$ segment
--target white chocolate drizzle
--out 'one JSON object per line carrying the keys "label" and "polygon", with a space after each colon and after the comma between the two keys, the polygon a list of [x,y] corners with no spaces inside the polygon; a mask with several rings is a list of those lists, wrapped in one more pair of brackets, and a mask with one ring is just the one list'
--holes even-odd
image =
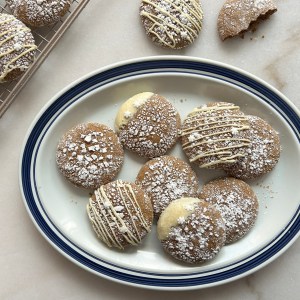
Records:
{"label": "white chocolate drizzle", "polygon": [[[0,42],[0,59],[5,57],[9,57],[9,55],[15,52],[21,52],[15,56],[11,55],[11,58],[4,62],[3,69],[0,75],[0,82],[5,81],[5,77],[14,69],[27,69],[30,64],[27,65],[23,64],[19,65],[19,64],[14,65],[14,63],[23,57],[30,52],[34,51],[38,47],[34,43],[30,44],[24,44],[25,39],[26,41],[25,33],[32,31],[20,22],[20,25],[13,25],[11,29],[4,30],[0,32],[0,39],[6,36],[8,36]],[[17,20],[13,16],[2,14],[2,19],[0,22],[0,27],[7,23],[8,29],[12,21]],[[16,42],[13,44],[9,44],[12,39]]]}
{"label": "white chocolate drizzle", "polygon": [[[140,15],[153,24],[148,30],[148,34],[155,36],[159,44],[172,48],[177,48],[176,36],[180,36],[180,39],[185,39],[191,43],[193,42],[198,35],[202,27],[203,12],[200,5],[199,0],[189,0],[185,1],[167,0],[160,1],[150,0],[143,0],[142,3],[150,5],[154,8],[155,13],[152,12],[145,9],[141,11]],[[162,31],[164,35],[160,34]]]}
{"label": "white chocolate drizzle", "polygon": [[[234,163],[238,157],[243,157],[244,153],[234,153],[233,151],[236,149],[249,146],[251,141],[248,139],[239,136],[239,131],[249,130],[249,123],[247,117],[240,114],[235,114],[234,111],[239,109],[239,107],[234,105],[220,105],[218,106],[204,106],[193,110],[185,121],[185,127],[181,132],[182,137],[188,137],[186,142],[184,142],[182,146],[185,151],[196,147],[200,148],[194,156],[190,158],[190,162],[194,162],[200,159],[213,157],[213,159],[208,162],[200,164],[201,169],[221,163]],[[222,114],[222,111],[232,111],[232,114]],[[204,151],[205,145],[208,146]],[[214,147],[213,145],[219,145]]]}
{"label": "white chocolate drizzle", "polygon": [[[120,249],[124,249],[122,241],[120,240],[125,239],[128,244],[135,245],[141,243],[142,238],[141,231],[137,228],[141,226],[149,233],[151,226],[144,217],[131,185],[118,180],[115,183],[117,194],[120,198],[121,202],[114,206],[110,196],[105,191],[104,186],[102,186],[94,192],[94,198],[91,197],[87,206],[87,213],[98,238],[100,239],[110,247],[115,247]],[[129,222],[131,226],[128,226]]]}

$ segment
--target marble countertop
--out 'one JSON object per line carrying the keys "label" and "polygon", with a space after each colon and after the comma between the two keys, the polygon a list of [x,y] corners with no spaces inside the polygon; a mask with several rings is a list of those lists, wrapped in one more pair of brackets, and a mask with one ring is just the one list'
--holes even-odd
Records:
{"label": "marble countertop", "polygon": [[300,80],[300,21],[299,17],[300,0],[277,0],[278,11],[268,20],[260,24],[256,32],[246,34],[244,39],[233,39],[221,43],[216,30],[216,20],[223,1],[202,0],[205,16],[203,30],[200,36],[193,45],[184,50],[174,51],[158,48],[145,35],[138,16],[139,0],[124,1],[116,0],[91,0],[84,10],[36,73],[27,84],[0,121],[0,141],[1,173],[0,196],[1,209],[0,214],[1,239],[0,256],[0,299],[73,299],[154,299],[161,296],[171,299],[194,299],[199,296],[203,299],[242,299],[274,299],[299,299],[300,285],[299,287],[300,240],[296,241],[286,252],[270,264],[249,276],[221,286],[200,290],[181,292],[162,292],[139,289],[115,283],[98,277],[80,268],[58,253],[40,234],[33,224],[26,211],[19,191],[18,172],[19,157],[25,133],[38,112],[54,95],[71,82],[88,73],[103,66],[123,60],[145,56],[168,55],[180,55],[206,58],[230,64],[243,69],[265,80],[286,95],[296,106],[300,108],[299,86]]}

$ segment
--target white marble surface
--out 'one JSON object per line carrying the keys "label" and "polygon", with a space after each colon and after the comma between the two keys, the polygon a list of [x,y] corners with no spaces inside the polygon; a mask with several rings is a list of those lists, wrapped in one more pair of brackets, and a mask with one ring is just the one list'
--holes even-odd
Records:
{"label": "white marble surface", "polygon": [[26,86],[0,121],[0,155],[1,159],[0,210],[1,245],[0,250],[0,299],[133,299],[154,299],[158,297],[167,297],[167,299],[201,299],[258,299],[262,300],[299,299],[300,285],[299,287],[300,241],[296,241],[286,252],[273,262],[250,276],[222,286],[187,292],[167,292],[147,291],[111,282],[93,275],[73,264],[52,248],[39,233],[28,216],[22,201],[18,183],[18,162],[24,136],[34,117],[53,95],[77,78],[105,65],[127,59],[145,56],[175,54],[208,58],[237,66],[258,76],[276,87],[300,108],[299,88],[300,76],[300,22],[299,18],[300,0],[278,0],[278,12],[267,21],[261,24],[255,34],[247,34],[244,39],[236,39],[220,42],[216,30],[216,18],[223,1],[202,0],[205,17],[203,30],[199,39],[188,49],[176,52],[158,48],[147,39],[139,22],[138,11],[140,0],[121,1],[117,0],[91,0],[88,5],[34,76]]}

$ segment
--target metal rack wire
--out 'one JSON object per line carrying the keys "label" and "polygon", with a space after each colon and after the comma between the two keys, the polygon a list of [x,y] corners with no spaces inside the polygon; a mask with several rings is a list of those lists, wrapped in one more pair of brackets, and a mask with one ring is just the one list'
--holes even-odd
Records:
{"label": "metal rack wire", "polygon": [[[1,118],[22,88],[38,68],[45,59],[56,44],[63,34],[76,18],[89,1],[90,0],[73,0],[70,8],[66,15],[53,25],[39,28],[32,28],[32,32],[34,36],[37,47],[35,60],[31,67],[19,78],[13,81],[5,83],[0,84],[0,118]],[[0,0],[0,13],[11,13],[5,1]]]}

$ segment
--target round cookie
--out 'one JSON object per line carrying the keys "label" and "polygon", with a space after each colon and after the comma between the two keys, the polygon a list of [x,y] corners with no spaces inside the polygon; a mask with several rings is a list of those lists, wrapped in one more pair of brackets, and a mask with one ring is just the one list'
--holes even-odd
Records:
{"label": "round cookie", "polygon": [[157,228],[158,236],[164,249],[173,257],[181,261],[194,264],[206,261],[212,259],[218,254],[225,242],[226,236],[225,229],[225,225],[221,215],[215,207],[202,200],[195,198],[181,198],[170,203],[168,207],[163,211],[158,221]]}
{"label": "round cookie", "polygon": [[180,128],[180,117],[177,111],[174,107],[168,100],[161,96],[150,92],[144,92],[133,96],[124,103],[119,110],[115,122],[115,126],[122,144],[128,149],[143,157],[151,158],[163,155],[175,144],[178,137],[178,133]]}
{"label": "round cookie", "polygon": [[279,136],[277,132],[264,120],[256,116],[247,116],[250,125],[250,129],[245,135],[246,138],[252,141],[248,149],[244,149],[244,155],[238,159],[237,163],[225,166],[224,169],[227,174],[231,176],[245,180],[249,179],[253,179],[263,175],[271,171],[275,166],[279,160],[281,148]]}
{"label": "round cookie", "polygon": [[249,131],[249,122],[245,115],[240,111],[239,107],[231,103],[223,102],[214,102],[195,108],[187,117],[183,123],[181,131],[181,139],[182,147],[190,162],[194,162],[201,168],[222,168],[226,165],[231,164],[237,161],[239,157],[243,155],[244,151],[250,145],[250,140],[244,137],[243,133]]}
{"label": "round cookie", "polygon": [[12,81],[17,78],[21,75],[30,67],[33,62],[36,48],[35,41],[30,29],[24,25],[21,21],[18,20],[13,16],[6,14],[0,13],[0,82]]}
{"label": "round cookie", "polygon": [[178,158],[171,156],[160,156],[162,157],[155,158],[149,161],[144,165],[142,167],[137,175],[136,182],[148,195],[152,202],[155,217],[159,217],[162,212],[168,205],[172,201],[184,197],[197,197],[199,190],[199,185],[197,177],[195,173],[192,169],[189,164]]}
{"label": "round cookie", "polygon": [[66,14],[71,4],[71,0],[6,0],[7,4],[11,10],[13,15],[20,20],[26,24],[35,27],[39,27],[53,24]]}
{"label": "round cookie", "polygon": [[217,24],[219,35],[222,40],[236,36],[240,35],[242,38],[246,31],[251,30],[255,30],[255,26],[261,21],[267,18],[278,10],[273,0],[227,0],[224,4],[219,13]]}
{"label": "round cookie", "polygon": [[230,177],[212,180],[203,186],[203,188],[200,194],[200,198],[215,206],[216,208],[221,214],[225,223],[226,229],[226,244],[234,242],[242,238],[253,226],[257,217],[259,204],[254,192],[248,184],[241,180]]}
{"label": "round cookie", "polygon": [[117,136],[114,131],[105,125],[97,123],[84,123],[75,126],[63,135],[58,144],[56,154],[56,160],[58,168],[65,177],[68,180],[76,186],[88,189],[96,189],[101,185],[109,182],[117,175],[123,163],[124,157],[124,152]]}
{"label": "round cookie", "polygon": [[203,13],[199,0],[142,0],[140,8],[140,15],[143,26],[147,34],[154,43],[160,46],[173,49],[180,49],[192,44],[199,34],[202,28]]}
{"label": "round cookie", "polygon": [[118,180],[102,186],[96,190],[94,192],[87,206],[87,212],[94,231],[100,240],[102,240],[107,246],[122,249],[127,246],[140,244],[143,238],[151,229],[153,218],[153,212],[151,202],[150,200],[140,187],[134,184],[119,180]]}

